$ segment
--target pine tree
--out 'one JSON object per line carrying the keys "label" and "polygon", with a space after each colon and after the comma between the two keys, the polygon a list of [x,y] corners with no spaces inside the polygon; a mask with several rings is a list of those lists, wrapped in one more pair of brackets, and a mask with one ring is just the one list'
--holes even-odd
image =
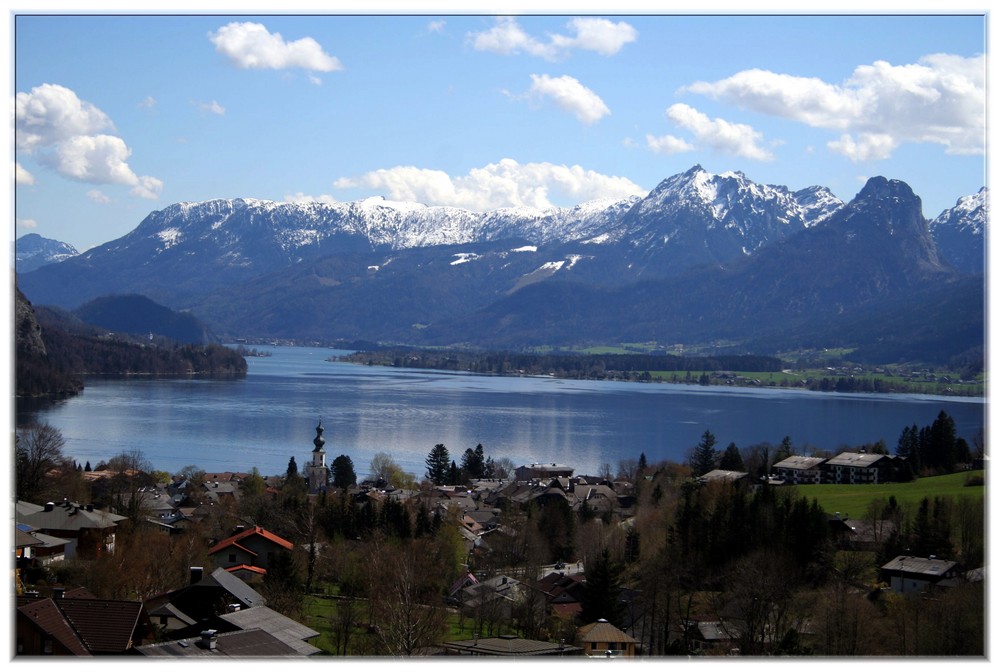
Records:
{"label": "pine tree", "polygon": [[445,484],[449,477],[449,464],[452,463],[447,449],[444,444],[436,444],[427,457],[425,461],[427,468],[426,477],[435,485],[441,485]]}
{"label": "pine tree", "polygon": [[731,442],[727,447],[722,456],[719,463],[719,469],[730,471],[742,472],[746,471],[742,456],[735,443]]}
{"label": "pine tree", "polygon": [[707,429],[703,435],[701,440],[695,449],[692,457],[691,464],[694,476],[701,476],[711,471],[716,468],[717,452],[714,447],[716,442],[714,435]]}
{"label": "pine tree", "polygon": [[340,455],[334,459],[331,465],[332,471],[332,483],[334,487],[341,489],[345,489],[356,483],[356,474],[354,469],[353,462],[349,456],[345,455]]}
{"label": "pine tree", "polygon": [[581,620],[585,623],[593,623],[603,618],[613,625],[621,628],[624,614],[624,610],[621,600],[620,567],[611,559],[609,550],[605,548],[597,559],[587,566],[582,603]]}

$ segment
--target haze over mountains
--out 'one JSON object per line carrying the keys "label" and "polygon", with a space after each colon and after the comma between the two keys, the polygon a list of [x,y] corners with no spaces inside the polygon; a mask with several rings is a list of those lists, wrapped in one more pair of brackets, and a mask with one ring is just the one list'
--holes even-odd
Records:
{"label": "haze over mountains", "polygon": [[129,234],[79,255],[32,270],[18,263],[18,286],[33,303],[71,308],[108,294],[141,294],[173,309],[191,311],[217,333],[232,337],[359,340],[498,348],[626,343],[699,346],[721,351],[768,353],[801,348],[853,348],[859,357],[940,361],[983,349],[984,235],[988,215],[987,190],[967,196],[929,223],[923,216],[919,198],[902,182],[875,177],[847,204],[821,186],[799,191],[754,183],[741,173],[711,174],[697,166],[663,181],[644,198],[593,202],[562,210],[504,209],[483,213],[374,199],[347,203],[282,203],[245,199],[176,204],[150,214]]}

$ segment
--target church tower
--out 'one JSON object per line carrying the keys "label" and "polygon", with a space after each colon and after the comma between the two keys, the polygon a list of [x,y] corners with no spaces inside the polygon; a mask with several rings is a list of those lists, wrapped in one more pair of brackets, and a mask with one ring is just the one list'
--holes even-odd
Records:
{"label": "church tower", "polygon": [[314,449],[312,452],[312,460],[307,470],[309,491],[315,493],[325,489],[327,485],[329,472],[326,463],[325,440],[322,435],[324,430],[321,419],[316,428],[316,436],[313,441]]}

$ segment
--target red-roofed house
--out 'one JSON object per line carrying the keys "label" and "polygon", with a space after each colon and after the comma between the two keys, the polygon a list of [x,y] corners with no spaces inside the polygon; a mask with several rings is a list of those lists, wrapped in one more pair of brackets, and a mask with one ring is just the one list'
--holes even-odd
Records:
{"label": "red-roofed house", "polygon": [[251,575],[264,574],[275,556],[282,551],[291,552],[293,548],[292,543],[260,527],[256,526],[238,532],[234,535],[218,543],[208,551],[216,567],[224,568],[228,571],[239,573],[247,578]]}

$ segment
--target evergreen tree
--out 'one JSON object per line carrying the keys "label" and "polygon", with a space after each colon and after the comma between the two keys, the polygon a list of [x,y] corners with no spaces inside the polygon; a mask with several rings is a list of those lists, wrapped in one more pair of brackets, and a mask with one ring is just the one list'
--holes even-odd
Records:
{"label": "evergreen tree", "polygon": [[482,444],[478,444],[475,450],[467,448],[462,457],[461,469],[466,479],[478,479],[483,477],[485,466],[485,461],[484,450]]}
{"label": "evergreen tree", "polygon": [[353,462],[348,455],[340,455],[333,460],[331,465],[332,469],[332,483],[334,487],[341,489],[345,489],[356,483],[356,474],[354,469]]}
{"label": "evergreen tree", "polygon": [[694,476],[701,476],[716,468],[717,452],[714,447],[716,442],[714,435],[707,429],[703,435],[701,440],[695,449],[691,461],[691,465]]}
{"label": "evergreen tree", "polygon": [[621,599],[620,567],[611,559],[609,550],[605,548],[594,562],[588,563],[582,601],[581,620],[585,623],[593,623],[603,618],[616,627],[621,627],[623,623],[624,609]]}
{"label": "evergreen tree", "polygon": [[741,454],[735,443],[731,442],[727,447],[722,456],[719,463],[719,469],[731,471],[742,472],[746,471],[743,459]]}
{"label": "evergreen tree", "polygon": [[435,485],[444,485],[449,478],[449,464],[453,464],[451,461],[448,450],[444,444],[436,444],[429,453],[425,461],[427,468],[426,477]]}
{"label": "evergreen tree", "polygon": [[647,458],[644,452],[642,452],[639,457],[637,469],[637,478],[642,478],[648,468]]}
{"label": "evergreen tree", "polygon": [[788,458],[793,456],[794,449],[791,440],[789,436],[785,436],[777,449],[774,458],[774,465]]}

